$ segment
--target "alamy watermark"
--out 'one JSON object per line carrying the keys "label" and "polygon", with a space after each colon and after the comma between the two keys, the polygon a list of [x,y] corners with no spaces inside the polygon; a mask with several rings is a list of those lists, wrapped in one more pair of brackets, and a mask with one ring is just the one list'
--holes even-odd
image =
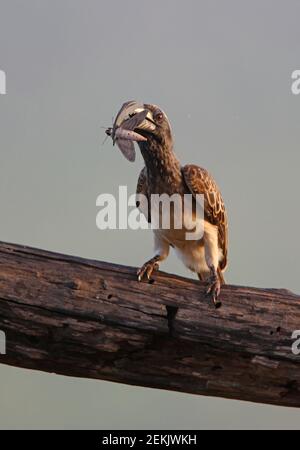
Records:
{"label": "alamy watermark", "polygon": [[299,95],[300,93],[300,70],[297,70],[293,71],[291,78],[294,80],[291,86],[292,93],[295,95]]}
{"label": "alamy watermark", "polygon": [[6,73],[2,70],[0,70],[0,95],[5,95],[6,93]]}
{"label": "alamy watermark", "polygon": [[300,330],[295,330],[292,335],[292,340],[294,341],[292,345],[292,352],[295,356],[299,356],[300,354]]}
{"label": "alamy watermark", "polygon": [[[142,194],[128,196],[127,186],[119,186],[119,194],[117,200],[114,195],[105,193],[99,195],[96,201],[96,206],[101,207],[96,218],[96,224],[98,229],[103,230],[130,229],[134,230],[141,229],[154,229],[167,230],[172,229],[185,231],[185,240],[198,240],[202,238],[204,233],[204,194],[197,195],[187,194],[182,195],[178,194],[169,195],[167,194],[152,194],[149,198]],[[150,211],[151,217],[151,221],[148,216]]]}
{"label": "alamy watermark", "polygon": [[4,332],[0,330],[0,355],[5,355],[6,353],[6,336],[5,332]]}

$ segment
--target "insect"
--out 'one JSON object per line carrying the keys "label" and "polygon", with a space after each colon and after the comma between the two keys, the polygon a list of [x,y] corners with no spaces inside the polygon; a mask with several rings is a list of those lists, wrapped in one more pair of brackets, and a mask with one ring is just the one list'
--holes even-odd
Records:
{"label": "insect", "polygon": [[[146,138],[140,134],[128,129],[125,129],[120,127],[118,128],[117,128],[114,134],[114,138],[115,142],[119,139],[134,141],[138,142],[139,141],[147,141],[147,138]],[[108,136],[112,136],[113,134],[113,128],[112,127],[108,128],[107,128],[105,132]]]}
{"label": "insect", "polygon": [[119,126],[120,119],[123,108],[122,108],[115,121],[113,127],[107,128],[105,132],[107,136],[112,137],[114,145],[116,143],[119,148],[123,154],[129,161],[133,162],[135,159],[135,151],[133,142],[140,142],[147,141],[147,138],[138,133],[133,130],[142,123],[145,119],[147,115],[147,111],[144,110],[138,113],[129,116],[122,124],[122,126]]}

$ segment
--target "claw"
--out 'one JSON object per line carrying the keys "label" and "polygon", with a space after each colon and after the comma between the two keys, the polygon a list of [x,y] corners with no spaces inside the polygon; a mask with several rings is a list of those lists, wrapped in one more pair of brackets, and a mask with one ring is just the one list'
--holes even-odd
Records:
{"label": "claw", "polygon": [[156,260],[151,260],[146,263],[137,271],[138,279],[139,283],[143,278],[145,274],[149,282],[150,280],[151,282],[151,276],[154,271],[159,269],[159,265]]}
{"label": "claw", "polygon": [[219,299],[220,294],[221,290],[221,283],[218,275],[217,272],[213,266],[211,269],[212,274],[208,280],[208,287],[206,293],[207,295],[211,295],[214,304],[216,309],[220,308],[222,305],[221,301]]}

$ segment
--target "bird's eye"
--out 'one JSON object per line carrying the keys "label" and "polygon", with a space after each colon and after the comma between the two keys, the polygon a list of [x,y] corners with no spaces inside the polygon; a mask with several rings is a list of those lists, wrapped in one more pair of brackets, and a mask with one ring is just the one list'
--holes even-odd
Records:
{"label": "bird's eye", "polygon": [[155,116],[155,121],[160,122],[163,120],[163,114],[161,113],[157,113]]}

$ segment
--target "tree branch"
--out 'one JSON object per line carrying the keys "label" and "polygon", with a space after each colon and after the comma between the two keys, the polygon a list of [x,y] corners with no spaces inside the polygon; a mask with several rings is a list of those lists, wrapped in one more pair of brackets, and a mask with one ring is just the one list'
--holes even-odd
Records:
{"label": "tree branch", "polygon": [[300,328],[300,298],[287,290],[260,289],[232,286],[223,286],[222,295],[223,307],[216,311],[205,295],[205,286],[201,282],[161,273],[156,274],[155,283],[137,283],[136,270],[132,268],[67,256],[10,244],[0,243],[0,329],[6,333],[7,353],[0,356],[0,363],[65,375],[99,379],[197,394],[296,407],[300,407],[300,357],[292,353],[292,332]]}

